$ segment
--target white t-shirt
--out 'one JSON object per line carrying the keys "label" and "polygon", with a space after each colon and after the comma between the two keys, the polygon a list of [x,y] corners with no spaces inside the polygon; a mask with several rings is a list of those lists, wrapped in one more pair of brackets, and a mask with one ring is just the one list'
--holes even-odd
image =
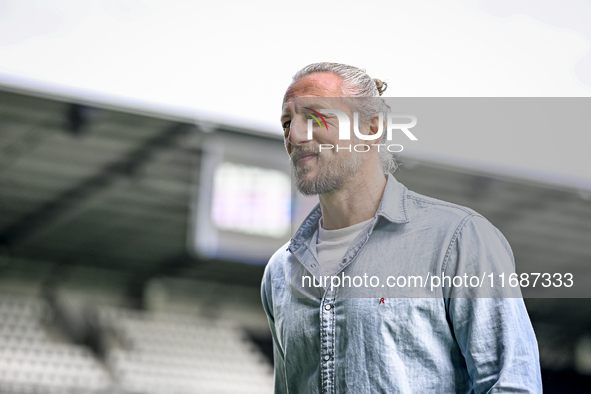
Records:
{"label": "white t-shirt", "polygon": [[357,236],[374,218],[371,218],[366,221],[342,229],[330,230],[326,230],[322,228],[322,219],[320,219],[320,224],[318,228],[317,241],[316,248],[322,276],[328,276],[336,274],[337,268],[351,243]]}

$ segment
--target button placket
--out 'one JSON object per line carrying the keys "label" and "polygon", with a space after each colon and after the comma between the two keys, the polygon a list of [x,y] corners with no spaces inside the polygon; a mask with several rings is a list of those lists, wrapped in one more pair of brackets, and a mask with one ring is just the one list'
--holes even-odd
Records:
{"label": "button placket", "polygon": [[334,314],[335,290],[327,290],[324,295],[320,310],[321,324],[321,368],[322,390],[323,393],[332,393],[334,386],[334,369],[335,333],[335,316]]}

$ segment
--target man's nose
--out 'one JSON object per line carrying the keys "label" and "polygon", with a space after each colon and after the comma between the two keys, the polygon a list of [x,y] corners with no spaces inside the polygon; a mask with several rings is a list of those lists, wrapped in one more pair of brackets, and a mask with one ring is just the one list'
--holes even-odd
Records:
{"label": "man's nose", "polygon": [[288,143],[295,146],[300,146],[310,142],[307,135],[307,123],[305,118],[301,117],[296,117],[292,119],[289,132],[288,139]]}

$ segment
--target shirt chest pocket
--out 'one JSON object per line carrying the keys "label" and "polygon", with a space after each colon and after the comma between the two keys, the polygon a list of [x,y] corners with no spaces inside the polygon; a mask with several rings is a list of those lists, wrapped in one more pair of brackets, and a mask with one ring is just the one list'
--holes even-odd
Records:
{"label": "shirt chest pocket", "polygon": [[337,319],[337,326],[341,325],[348,332],[354,331],[356,335],[370,335],[375,338],[380,338],[380,341],[398,343],[405,343],[423,340],[434,335],[450,336],[450,330],[447,322],[444,303],[442,299],[434,298],[384,298],[377,298],[340,299],[341,308],[336,307]]}

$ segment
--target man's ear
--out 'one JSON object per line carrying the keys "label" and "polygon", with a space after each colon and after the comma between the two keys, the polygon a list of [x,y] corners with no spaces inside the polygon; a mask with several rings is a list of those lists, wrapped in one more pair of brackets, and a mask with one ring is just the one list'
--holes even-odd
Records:
{"label": "man's ear", "polygon": [[[370,135],[374,135],[378,134],[380,127],[380,121],[379,116],[378,114],[374,114],[370,120],[369,125],[369,133]],[[386,124],[386,120],[384,119],[381,121],[383,122],[382,127],[382,135],[380,135],[377,139],[381,138],[381,137],[385,131]]]}

